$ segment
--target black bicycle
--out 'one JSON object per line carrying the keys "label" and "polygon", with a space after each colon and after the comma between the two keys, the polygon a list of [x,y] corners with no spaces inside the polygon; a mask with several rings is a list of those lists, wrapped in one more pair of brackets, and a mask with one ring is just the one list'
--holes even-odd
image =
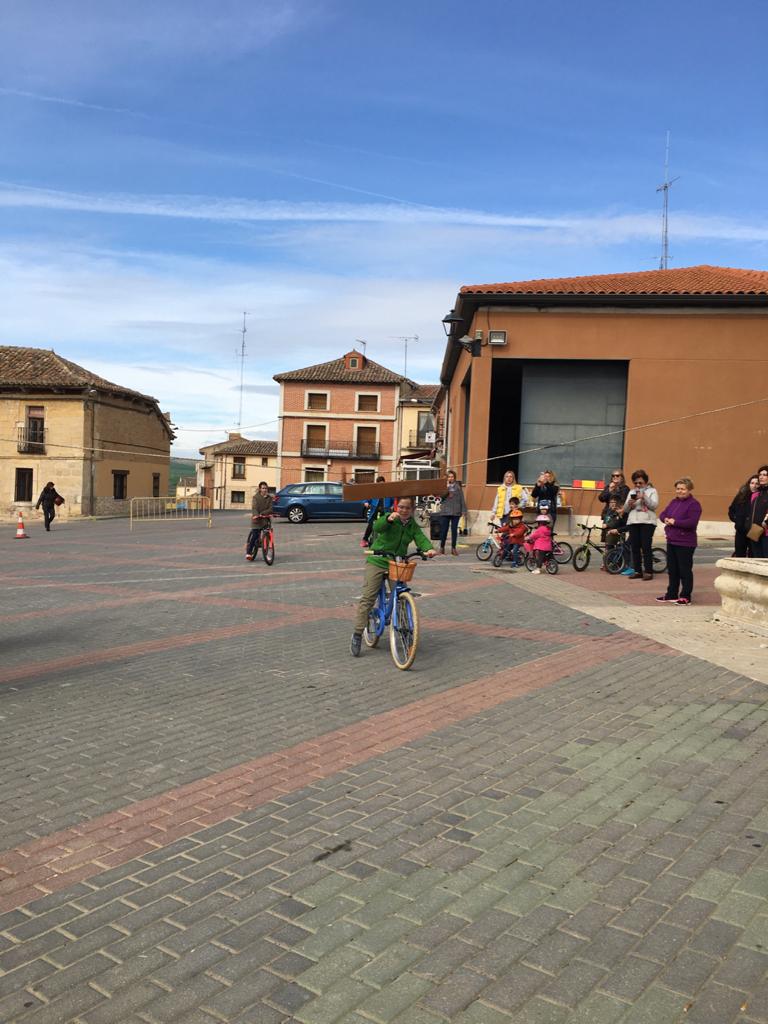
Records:
{"label": "black bicycle", "polygon": [[610,548],[597,543],[591,539],[592,531],[602,529],[597,525],[588,526],[584,524],[579,524],[579,528],[587,534],[582,544],[575,549],[573,557],[573,566],[575,571],[582,572],[586,570],[590,563],[592,550],[596,552],[600,557],[606,570],[613,574],[619,573],[624,563],[624,557],[621,543]]}

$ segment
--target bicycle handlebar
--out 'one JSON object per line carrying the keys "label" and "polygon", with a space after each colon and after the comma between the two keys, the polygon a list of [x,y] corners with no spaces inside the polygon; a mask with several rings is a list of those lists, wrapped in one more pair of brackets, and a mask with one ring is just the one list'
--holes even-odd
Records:
{"label": "bicycle handlebar", "polygon": [[403,556],[391,552],[381,551],[373,551],[372,554],[388,558],[394,561],[398,559],[406,561],[416,558],[420,558],[425,561],[427,560],[428,556],[421,552],[411,553]]}

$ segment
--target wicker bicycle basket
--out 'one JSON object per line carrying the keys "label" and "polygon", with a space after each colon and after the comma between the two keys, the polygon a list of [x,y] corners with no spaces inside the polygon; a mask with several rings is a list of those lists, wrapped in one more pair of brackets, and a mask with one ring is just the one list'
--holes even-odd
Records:
{"label": "wicker bicycle basket", "polygon": [[411,580],[415,572],[416,562],[397,562],[389,559],[389,579],[392,581],[407,582]]}

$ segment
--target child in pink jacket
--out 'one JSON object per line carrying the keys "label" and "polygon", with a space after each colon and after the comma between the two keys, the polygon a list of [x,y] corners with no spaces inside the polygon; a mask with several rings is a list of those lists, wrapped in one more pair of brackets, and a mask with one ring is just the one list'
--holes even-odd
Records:
{"label": "child in pink jacket", "polygon": [[535,551],[536,567],[532,572],[540,575],[545,553],[552,551],[552,535],[549,516],[540,514],[536,519],[536,526],[526,538],[525,547],[528,552]]}

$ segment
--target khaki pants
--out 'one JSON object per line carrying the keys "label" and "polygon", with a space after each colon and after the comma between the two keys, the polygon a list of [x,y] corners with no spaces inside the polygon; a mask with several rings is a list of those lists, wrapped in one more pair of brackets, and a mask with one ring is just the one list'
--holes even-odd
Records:
{"label": "khaki pants", "polygon": [[354,626],[354,633],[362,633],[368,623],[368,615],[376,602],[382,580],[388,576],[388,567],[383,568],[366,561],[365,566],[365,573],[361,597],[358,606]]}

